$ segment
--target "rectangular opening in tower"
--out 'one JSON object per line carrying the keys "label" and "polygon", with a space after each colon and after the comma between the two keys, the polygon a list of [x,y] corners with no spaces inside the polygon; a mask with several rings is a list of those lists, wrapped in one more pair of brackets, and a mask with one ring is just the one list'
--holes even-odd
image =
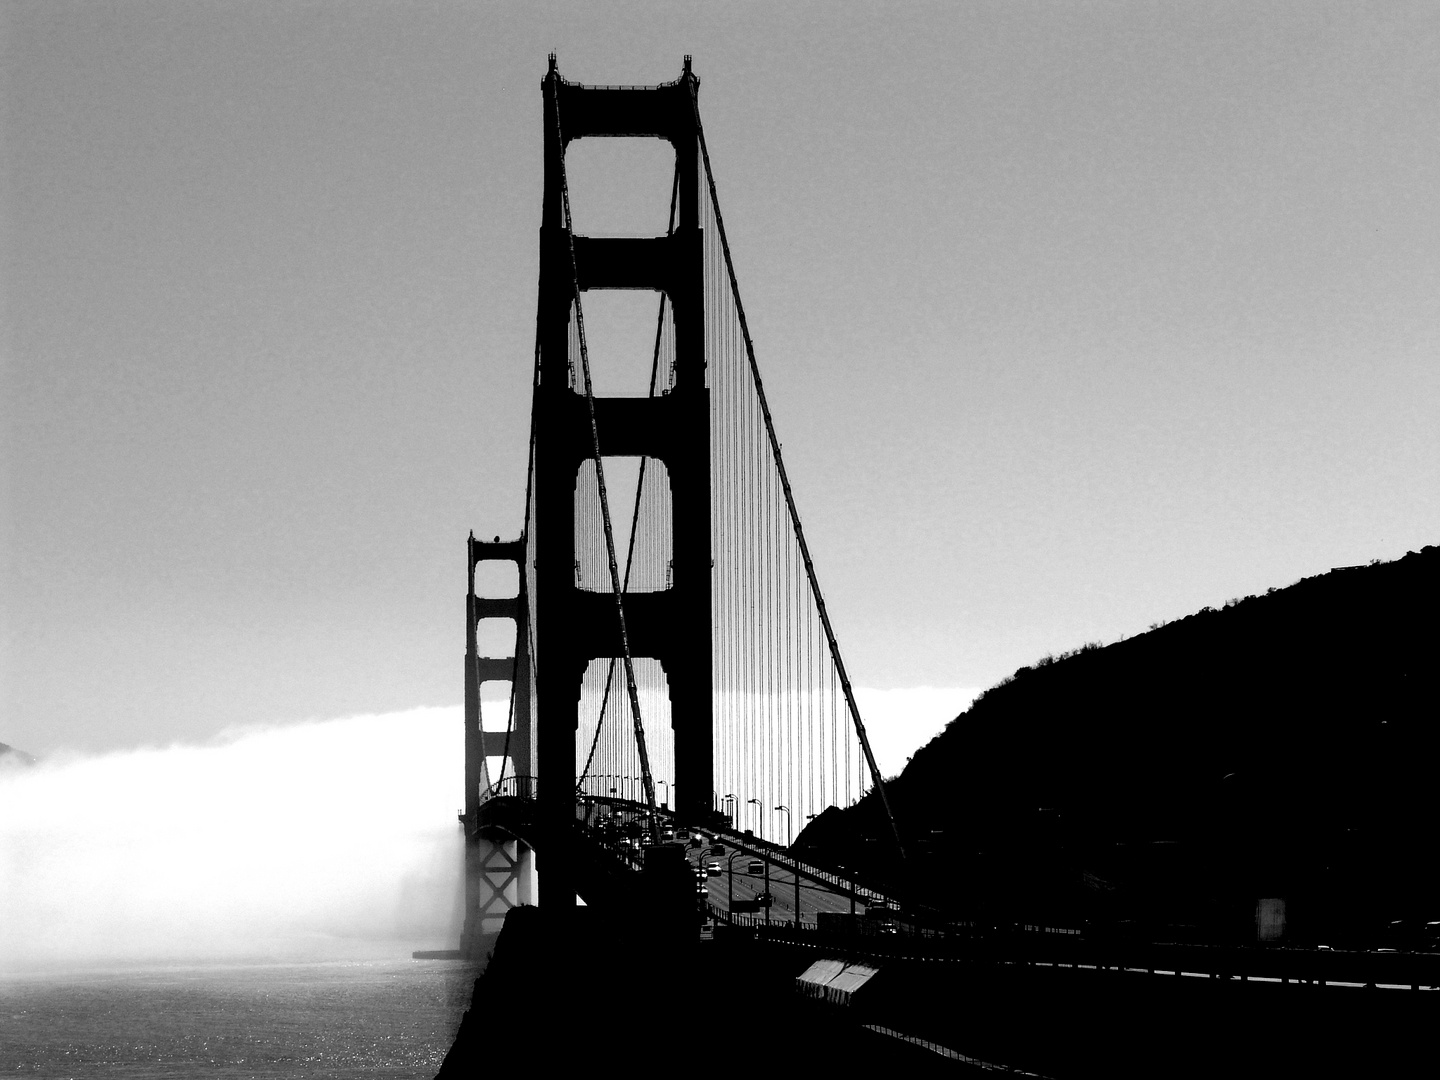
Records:
{"label": "rectangular opening in tower", "polygon": [[[585,354],[589,360],[592,392],[596,397],[646,397],[665,393],[674,383],[674,318],[668,301],[662,305],[661,293],[648,290],[591,289],[582,295],[586,347]],[[571,386],[578,393],[585,392],[578,332],[572,304],[570,356]]]}
{"label": "rectangular opening in tower", "polygon": [[504,658],[513,657],[516,644],[516,621],[511,618],[482,618],[476,623],[477,653],[480,657]]}
{"label": "rectangular opening in tower", "polygon": [[[623,662],[620,658],[598,658],[591,661],[582,680],[576,748],[576,777],[581,778],[580,789],[586,794],[643,800],[641,763],[634,728]],[[668,684],[662,664],[652,657],[634,657],[633,662],[645,741],[658,802],[673,802],[674,768],[674,744]]]}
{"label": "rectangular opening in tower", "polygon": [[518,568],[515,562],[508,560],[482,560],[476,564],[474,571],[474,590],[477,596],[492,598],[510,598],[518,595]]}
{"label": "rectangular opening in tower", "polygon": [[511,722],[511,683],[507,681],[488,681],[482,686],[481,703],[481,730],[488,732],[504,733]]}
{"label": "rectangular opening in tower", "polygon": [[669,142],[658,138],[630,137],[593,137],[573,140],[567,148],[565,162],[574,232],[583,236],[660,236],[668,231],[670,205],[675,173],[675,151]]}
{"label": "rectangular opening in tower", "polygon": [[[619,574],[624,591],[634,593],[663,591],[671,586],[671,562],[673,558],[673,509],[669,477],[665,464],[656,458],[604,457],[603,464]],[[577,477],[575,497],[575,570],[577,587],[587,592],[612,592],[596,468],[593,459],[582,462]]]}

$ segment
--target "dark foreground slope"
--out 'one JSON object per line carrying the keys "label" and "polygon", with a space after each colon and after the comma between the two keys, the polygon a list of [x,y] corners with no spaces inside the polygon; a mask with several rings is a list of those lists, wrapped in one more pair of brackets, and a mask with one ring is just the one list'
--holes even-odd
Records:
{"label": "dark foreground slope", "polygon": [[1193,978],[902,955],[864,958],[879,971],[846,1005],[807,1000],[796,991],[796,978],[818,959],[844,956],[844,950],[800,936],[789,941],[732,933],[703,941],[663,941],[584,912],[564,931],[547,920],[542,907],[511,910],[491,960],[437,1080],[523,1075],[598,1076],[686,1073],[820,1077],[891,1076],[964,1078],[990,1075],[997,1065],[1056,1080],[1270,1075],[1399,1077],[1424,1074],[1412,1066],[1418,1054],[1430,1055],[1436,994]]}
{"label": "dark foreground slope", "polygon": [[[1391,563],[1343,569],[1197,614],[1134,638],[1023,669],[987,693],[920,752],[887,788],[911,852],[911,893],[952,912],[1002,921],[1043,921],[1203,939],[1253,937],[1257,899],[1284,898],[1288,939],[1298,942],[1411,945],[1427,920],[1440,920],[1440,885],[1434,856],[1440,824],[1435,776],[1440,760],[1440,630],[1440,548],[1429,547]],[[885,869],[889,851],[873,795],[849,811],[830,811],[799,838],[815,857]]]}
{"label": "dark foreground slope", "polygon": [[850,1015],[799,1000],[794,979],[814,961],[814,955],[757,947],[741,935],[725,940],[681,940],[651,931],[641,910],[623,923],[581,907],[562,925],[542,908],[511,909],[487,969],[475,986],[472,1003],[436,1080],[460,1080],[511,1075],[562,1076],[677,1075],[764,1071],[777,1075],[844,1076],[878,1068],[900,1069],[905,1076],[961,1077],[978,1074],[917,1047],[861,1028]]}

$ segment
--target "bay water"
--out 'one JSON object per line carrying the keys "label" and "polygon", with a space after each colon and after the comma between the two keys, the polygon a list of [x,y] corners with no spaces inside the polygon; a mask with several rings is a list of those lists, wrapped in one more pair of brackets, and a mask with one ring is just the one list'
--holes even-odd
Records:
{"label": "bay water", "polygon": [[417,1080],[434,1076],[454,1038],[480,968],[469,962],[376,959],[299,963],[243,963],[141,966],[0,976],[0,1077],[91,1078],[315,1078],[319,1080]]}

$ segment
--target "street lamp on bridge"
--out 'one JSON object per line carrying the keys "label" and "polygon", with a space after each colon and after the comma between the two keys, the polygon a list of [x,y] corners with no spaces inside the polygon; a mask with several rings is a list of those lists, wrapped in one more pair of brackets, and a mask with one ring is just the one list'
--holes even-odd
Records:
{"label": "street lamp on bridge", "polygon": [[774,808],[776,812],[785,812],[787,816],[787,849],[792,860],[792,873],[794,881],[794,925],[798,930],[800,919],[800,878],[798,870],[798,863],[795,859],[793,851],[792,816],[790,809],[782,804]]}
{"label": "street lamp on bridge", "polygon": [[728,921],[733,924],[734,920],[733,903],[733,864],[734,858],[743,853],[739,848],[729,854],[728,863],[727,907],[726,912]]}
{"label": "street lamp on bridge", "polygon": [[732,793],[726,793],[722,799],[722,805],[727,802],[730,804],[729,814],[728,815],[732,829],[735,823],[735,810],[736,796]]}
{"label": "street lamp on bridge", "polygon": [[[770,853],[768,845],[765,845],[764,898],[765,920],[767,927],[770,921]],[[760,841],[764,844],[764,827],[763,804],[758,798],[750,798],[748,802],[756,805],[759,818]]]}
{"label": "street lamp on bridge", "polygon": [[[708,871],[709,859],[713,856],[724,854],[725,849],[722,843],[702,844],[698,836],[693,836],[692,841],[692,849],[696,854],[695,869],[697,876],[702,876],[707,882],[704,893],[707,910],[710,906],[708,894]],[[730,918],[727,901],[726,918]]]}

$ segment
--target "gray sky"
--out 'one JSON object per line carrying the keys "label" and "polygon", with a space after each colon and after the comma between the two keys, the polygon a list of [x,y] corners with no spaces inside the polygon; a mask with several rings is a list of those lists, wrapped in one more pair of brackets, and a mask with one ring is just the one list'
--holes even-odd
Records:
{"label": "gray sky", "polygon": [[[551,49],[571,80],[632,83],[673,79],[688,51],[702,80],[701,107],[743,294],[799,503],[854,680],[869,688],[984,686],[1047,652],[1136,633],[1152,623],[1320,571],[1440,541],[1440,8],[1433,4],[1235,4],[626,5],[62,3],[4,5],[3,251],[3,657],[0,740],[36,752],[203,738],[225,726],[454,703],[460,699],[465,534],[517,533],[523,504],[541,184],[541,81]],[[576,162],[577,214],[613,229],[669,171],[615,149],[590,162],[639,170],[592,184]]]}

